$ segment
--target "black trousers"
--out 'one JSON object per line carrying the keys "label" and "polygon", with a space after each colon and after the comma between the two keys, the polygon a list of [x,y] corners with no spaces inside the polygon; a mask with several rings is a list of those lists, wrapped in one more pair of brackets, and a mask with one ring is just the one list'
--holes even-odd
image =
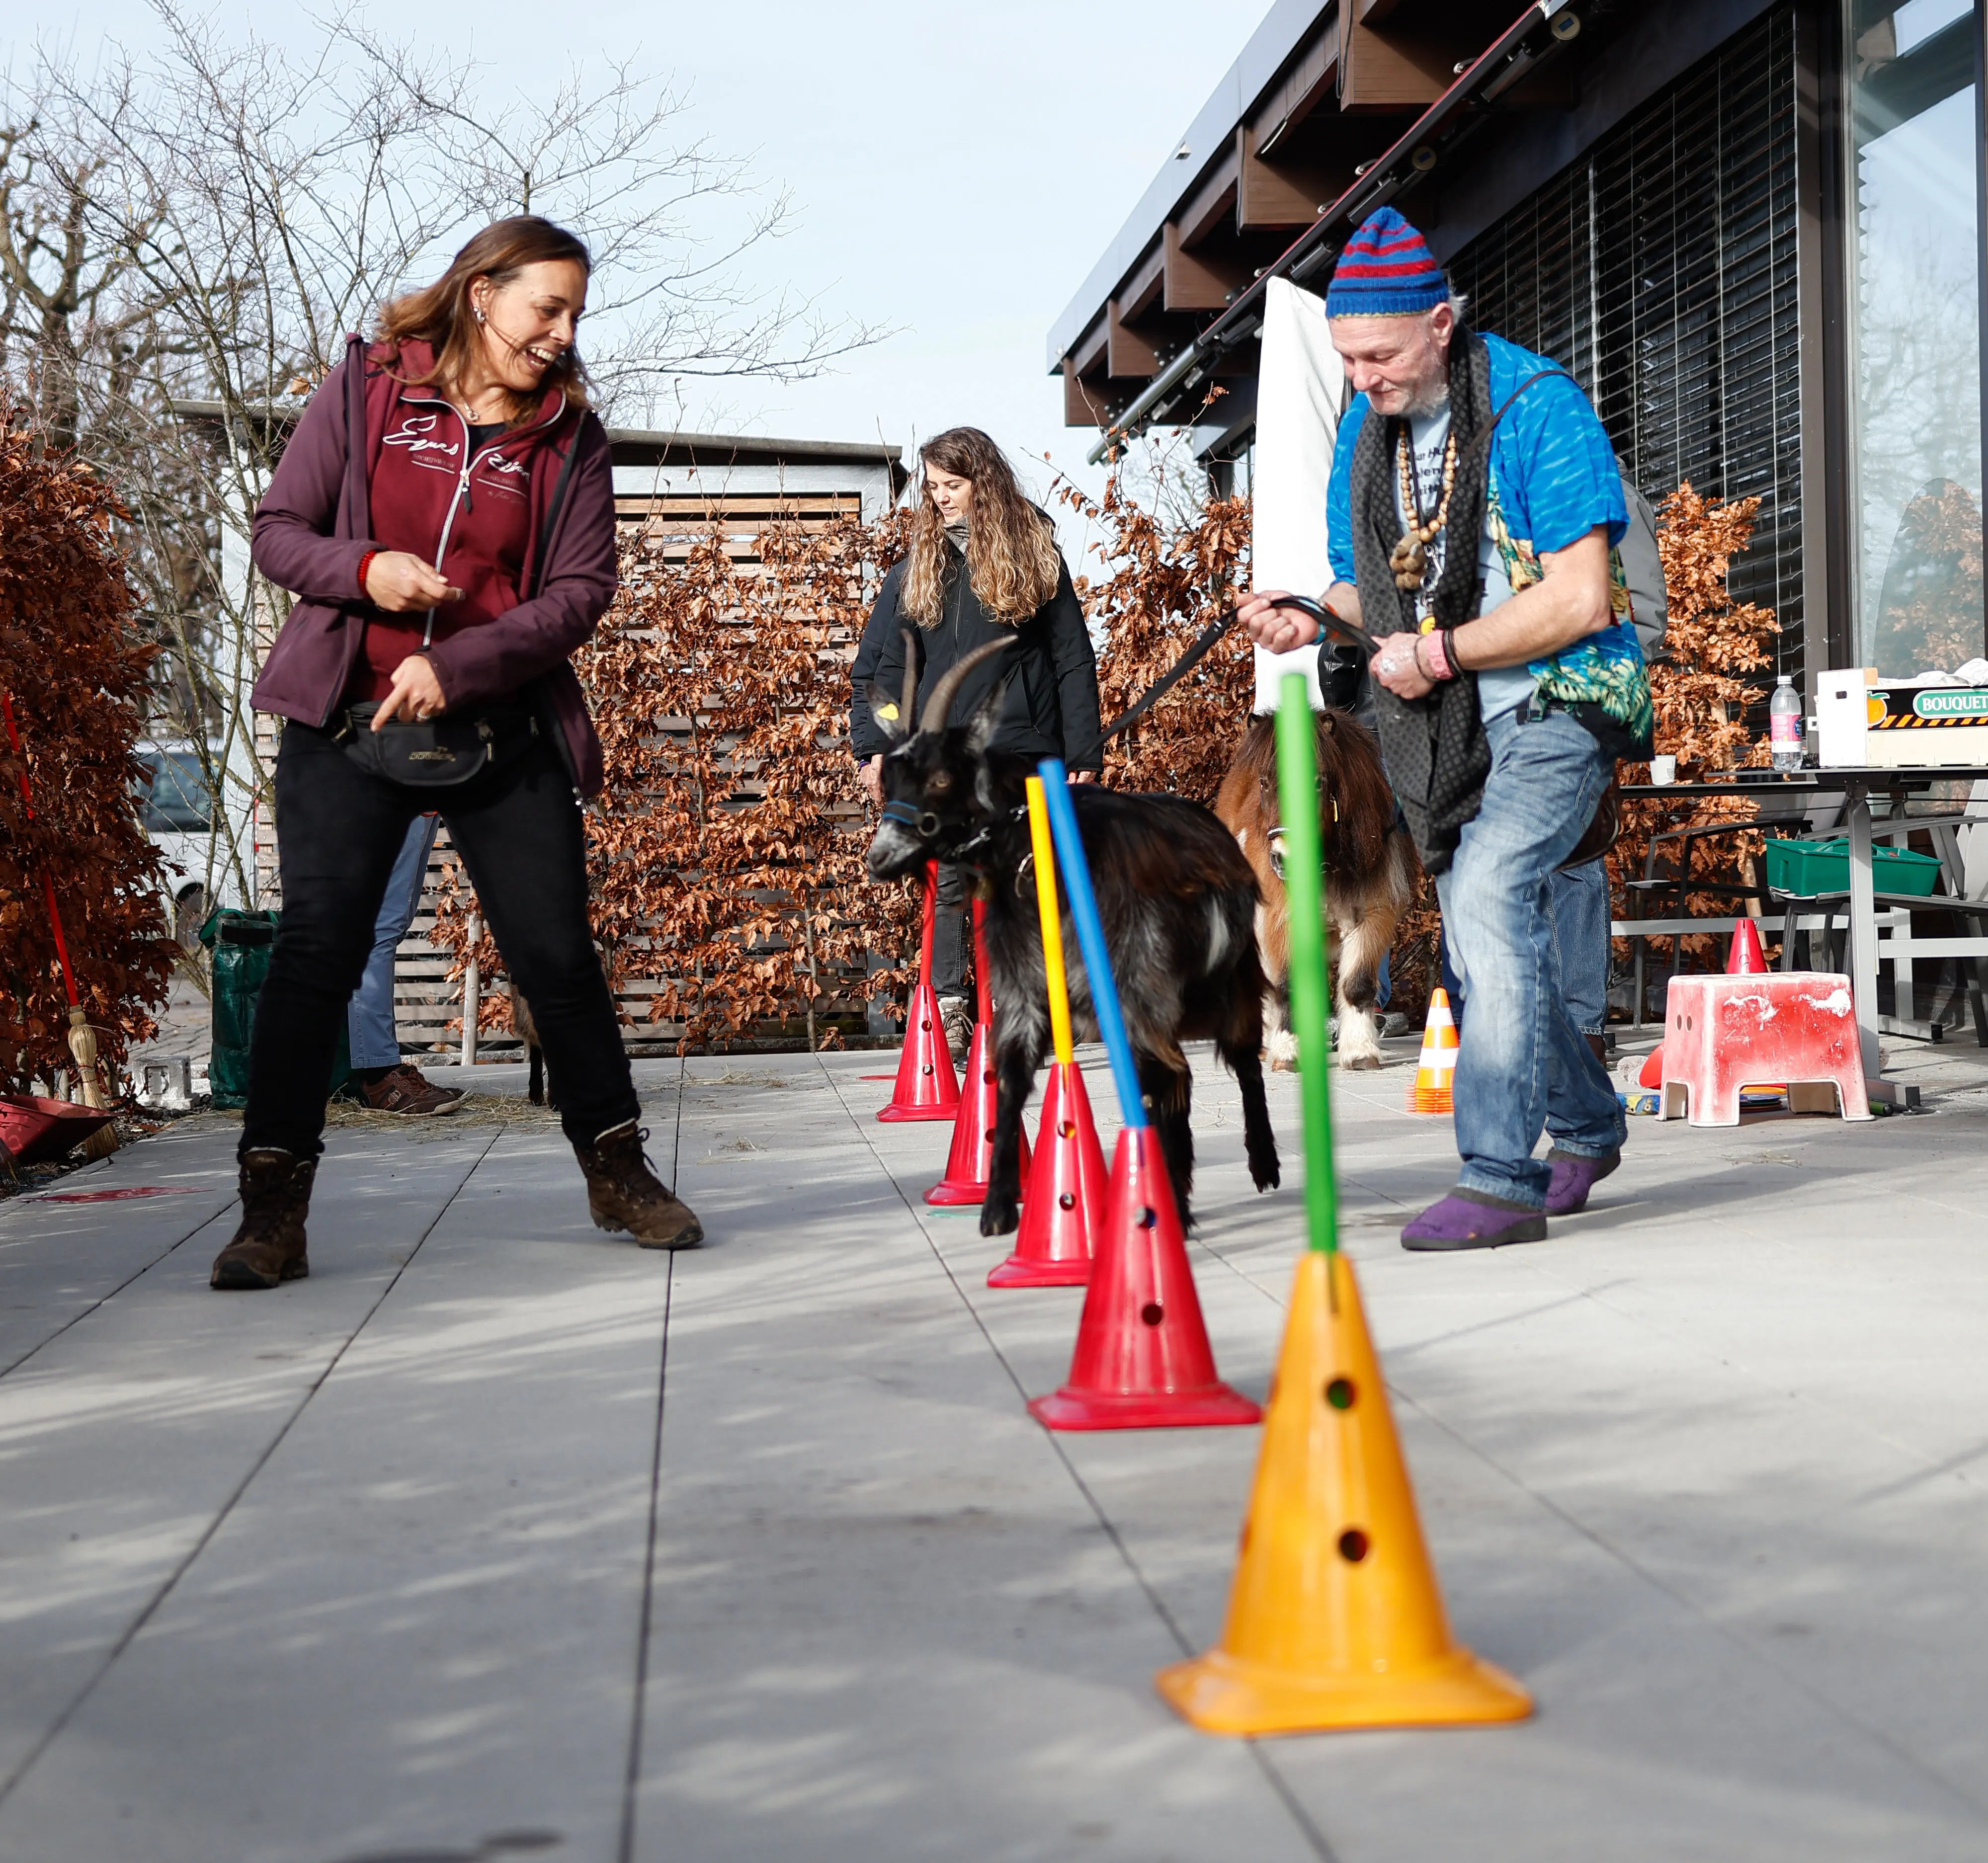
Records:
{"label": "black trousers", "polygon": [[272,1148],[312,1157],[321,1151],[326,1090],[348,1002],[370,955],[374,924],[395,860],[414,816],[438,806],[512,979],[529,1001],[560,1098],[562,1123],[568,1138],[581,1144],[638,1115],[639,1107],[610,996],[591,940],[581,811],[557,752],[543,740],[456,788],[416,788],[379,779],[357,768],[328,733],[292,722],[285,728],[274,776],[283,908],[255,1022],[242,1150]]}
{"label": "black trousers", "polygon": [[942,862],[938,867],[931,979],[935,996],[972,999],[972,989],[968,981],[972,950],[971,902],[974,877],[962,865]]}

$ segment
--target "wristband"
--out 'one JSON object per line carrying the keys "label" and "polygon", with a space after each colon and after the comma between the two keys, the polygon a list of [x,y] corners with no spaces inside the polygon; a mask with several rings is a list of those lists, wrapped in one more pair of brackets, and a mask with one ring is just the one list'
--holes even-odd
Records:
{"label": "wristband", "polygon": [[[1455,670],[1447,653],[1446,630],[1434,631],[1418,637],[1416,646],[1418,668],[1432,680],[1439,682],[1453,678]],[[1428,663],[1425,667],[1421,658],[1421,649],[1425,644],[1429,650]]]}
{"label": "wristband", "polygon": [[369,599],[366,586],[367,573],[373,562],[382,553],[377,549],[371,549],[363,554],[360,561],[357,571],[357,580],[360,593],[362,598]]}

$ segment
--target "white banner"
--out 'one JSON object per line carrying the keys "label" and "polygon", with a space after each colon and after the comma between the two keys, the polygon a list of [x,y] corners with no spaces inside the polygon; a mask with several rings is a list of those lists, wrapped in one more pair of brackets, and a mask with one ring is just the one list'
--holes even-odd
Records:
{"label": "white banner", "polygon": [[[1344,386],[1344,367],[1331,343],[1324,299],[1276,277],[1266,285],[1252,478],[1253,512],[1253,586],[1256,590],[1283,590],[1322,598],[1332,579],[1328,560],[1326,500]],[[1282,656],[1255,650],[1256,712],[1275,710],[1281,675],[1292,670],[1305,673],[1314,708],[1323,705],[1317,681],[1316,647],[1308,647]]]}

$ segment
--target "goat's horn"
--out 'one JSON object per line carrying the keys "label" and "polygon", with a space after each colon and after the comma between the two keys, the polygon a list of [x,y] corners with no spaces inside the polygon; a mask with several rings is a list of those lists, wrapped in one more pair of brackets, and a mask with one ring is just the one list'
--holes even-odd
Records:
{"label": "goat's horn", "polygon": [[918,678],[915,637],[909,629],[901,630],[904,654],[904,676],[899,729],[907,734],[911,730],[915,709]]}
{"label": "goat's horn", "polygon": [[1005,651],[1011,641],[1006,637],[989,641],[948,668],[928,699],[918,728],[922,732],[935,733],[945,729],[952,704],[967,677],[981,664]]}

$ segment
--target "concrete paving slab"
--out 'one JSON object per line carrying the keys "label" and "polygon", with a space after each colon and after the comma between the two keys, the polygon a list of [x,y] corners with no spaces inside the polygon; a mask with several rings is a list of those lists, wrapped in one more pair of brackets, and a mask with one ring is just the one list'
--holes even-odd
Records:
{"label": "concrete paving slab", "polygon": [[[944,1134],[860,1123],[887,1095],[857,1056],[809,1078],[742,1061],[716,1075],[694,1063],[683,1121],[684,1185],[725,1246],[684,1268],[672,1317],[654,1629],[637,1854],[650,1858],[1190,1858],[1224,1853],[1293,1860],[1316,1854],[1246,1750],[1198,1742],[1151,1696],[1145,1675],[1177,1650],[1106,1527],[1023,1408],[1007,1368],[989,1350],[914,1215],[877,1167],[877,1148],[928,1154]],[[759,1090],[742,1101],[715,1090],[731,1083]]]}
{"label": "concrete paving slab", "polygon": [[[488,1158],[492,1132],[457,1128],[458,1142],[431,1145],[423,1161],[452,1158],[439,1212],[405,1184],[404,1269],[188,1571],[7,1808],[0,1854],[191,1863],[226,1855],[280,1863],[376,1854],[464,1855],[534,1834],[565,1855],[611,1857],[619,1838],[651,1496],[651,1476],[671,1259],[593,1229],[570,1147],[543,1130]],[[348,1215],[350,1172],[330,1173],[313,1222]]]}
{"label": "concrete paving slab", "polygon": [[[326,1160],[313,1226],[313,1275],[268,1295],[222,1298],[206,1287],[210,1256],[227,1234],[225,1215],[171,1248],[0,1379],[0,1474],[7,1496],[0,1535],[0,1788],[9,1787],[128,1645],[392,1284],[404,1260],[497,1134],[464,1130],[434,1146],[360,1145]],[[123,1226],[130,1205],[79,1206],[100,1212],[95,1236],[63,1223],[19,1242],[22,1284],[39,1288],[58,1316],[73,1298],[68,1276],[33,1262],[73,1256]],[[181,1161],[190,1173],[231,1168],[236,1134],[219,1128],[184,1141]],[[120,1253],[130,1238],[111,1233],[107,1252]],[[139,1162],[143,1147],[117,1156]]]}
{"label": "concrete paving slab", "polygon": [[[704,1216],[713,1246],[669,1263],[593,1231],[556,1126],[512,1101],[522,1070],[479,1069],[465,1119],[333,1131],[313,1233],[313,1279],[262,1300],[208,1295],[204,1272],[231,1205],[232,1129],[184,1125],[69,1182],[182,1185],[189,1196],[0,1212],[0,1859],[235,1857],[305,1863],[502,1857],[1157,1858],[1807,1859],[1988,1857],[1973,1733],[1988,1710],[1988,1642],[1977,1598],[1988,1375],[1976,1347],[1988,1071],[1966,1050],[1904,1050],[1928,1111],[1868,1126],[1767,1118],[1719,1132],[1637,1120],[1624,1168],[1543,1245],[1455,1259],[1405,1255],[1394,1230],[1452,1180],[1450,1124],[1405,1113],[1412,1040],[1378,1074],[1335,1076],[1343,1214],[1456,1629],[1535,1689],[1539,1719],[1499,1730],[1220,1743],[1190,1733],[1151,1693],[1153,1669],[1218,1635],[1259,1432],[1244,1429],[1052,1437],[1021,1406],[1065,1372],[1080,1294],[987,1290],[1006,1245],[920,1200],[944,1158],[945,1127],[877,1125],[888,1056],[739,1057],[641,1066],[651,1150]],[[1224,1374],[1260,1394],[1276,1349],[1303,1219],[1296,1175],[1266,1198],[1248,1187],[1233,1085],[1202,1068],[1195,1270]],[[1272,1077],[1273,1117],[1295,1167],[1297,1082]],[[1110,1145],[1116,1101],[1094,1055],[1094,1099]]]}

